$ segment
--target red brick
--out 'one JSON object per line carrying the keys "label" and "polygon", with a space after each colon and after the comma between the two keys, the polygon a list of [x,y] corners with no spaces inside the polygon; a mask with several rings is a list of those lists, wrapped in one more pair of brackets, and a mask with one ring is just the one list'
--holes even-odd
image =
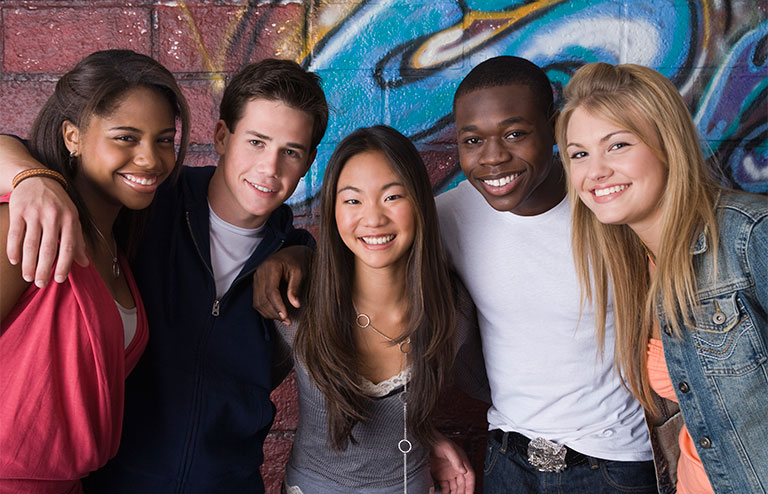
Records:
{"label": "red brick", "polygon": [[188,150],[185,158],[184,165],[192,167],[209,166],[215,166],[218,162],[218,156],[215,152],[212,145],[204,145],[200,146],[191,146]]}
{"label": "red brick", "polygon": [[292,371],[282,384],[272,392],[271,398],[277,409],[277,411],[272,428],[272,432],[281,431],[288,431],[295,432],[298,424],[298,413],[297,390],[295,371]]}
{"label": "red brick", "polygon": [[12,133],[24,137],[28,137],[33,122],[39,110],[54,90],[56,82],[24,81],[0,81],[0,113],[3,119],[0,128],[1,132]]}
{"label": "red brick", "polygon": [[429,173],[431,182],[436,189],[441,189],[443,185],[452,179],[456,172],[460,170],[458,153],[455,145],[445,145],[441,146],[435,146],[435,149],[425,150],[421,150],[421,154]]}
{"label": "red brick", "polygon": [[223,81],[211,80],[180,81],[180,85],[188,101],[191,115],[191,144],[212,144],[215,125],[218,119],[218,107],[224,85]]}
{"label": "red brick", "polygon": [[233,72],[248,63],[270,57],[297,59],[303,28],[303,6],[296,4],[273,6],[258,6],[249,3],[244,12],[242,7],[232,6],[192,7],[185,9],[177,7],[161,7],[157,8],[156,58],[174,72]]}
{"label": "red brick", "polygon": [[281,485],[283,481],[285,472],[285,466],[289,458],[293,439],[292,435],[284,434],[274,434],[270,433],[265,442],[264,447],[264,462],[261,468],[261,471],[265,486],[265,490],[267,494],[279,494]]}
{"label": "red brick", "polygon": [[62,73],[72,68],[76,62],[93,51],[116,48],[125,48],[148,54],[151,50],[150,13],[148,9],[126,8],[43,8],[39,9],[3,9],[4,21],[3,30],[4,46],[3,71],[7,73]]}

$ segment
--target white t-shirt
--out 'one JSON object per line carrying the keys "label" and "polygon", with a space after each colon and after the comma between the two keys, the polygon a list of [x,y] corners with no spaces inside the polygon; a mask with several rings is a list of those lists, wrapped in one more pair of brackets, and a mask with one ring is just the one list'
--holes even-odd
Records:
{"label": "white t-shirt", "polygon": [[254,229],[248,229],[235,226],[223,220],[215,214],[209,203],[210,243],[211,262],[216,288],[216,298],[221,298],[229,288],[246,263],[263,239],[264,225]]}
{"label": "white t-shirt", "polygon": [[542,437],[588,455],[609,460],[632,461],[650,460],[652,456],[642,408],[622,385],[613,365],[613,315],[609,313],[604,355],[599,355],[593,310],[587,306],[580,317],[580,288],[573,262],[570,241],[570,210],[567,198],[551,210],[536,216],[525,217],[494,210],[470,183],[463,181],[458,187],[439,196],[437,202],[442,236],[450,258],[476,304],[493,404],[488,413],[489,428],[518,432],[532,439]]}

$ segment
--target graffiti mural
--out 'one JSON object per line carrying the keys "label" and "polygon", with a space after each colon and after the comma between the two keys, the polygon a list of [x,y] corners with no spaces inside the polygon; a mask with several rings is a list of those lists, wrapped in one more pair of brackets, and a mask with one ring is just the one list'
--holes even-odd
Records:
{"label": "graffiti mural", "polygon": [[[478,62],[493,56],[508,54],[529,58],[547,71],[558,95],[576,69],[587,62],[636,63],[654,67],[675,83],[689,104],[709,154],[718,159],[727,177],[742,189],[768,193],[768,5],[756,10],[754,2],[666,1],[566,1],[544,0],[514,3],[493,1],[424,3],[417,6],[395,0],[358,4],[328,26],[305,54],[304,64],[322,74],[344,71],[341,83],[335,77],[326,82],[326,90],[333,107],[345,109],[345,116],[334,120],[327,140],[334,142],[357,126],[385,121],[412,137],[423,150],[450,139],[452,94],[463,76]],[[432,177],[439,190],[462,178],[455,165]],[[320,185],[316,175],[305,184],[304,197],[313,197]],[[337,5],[320,3],[311,14],[321,23],[326,9],[338,9]],[[380,112],[359,110],[366,105],[380,105]],[[318,158],[320,166],[328,158],[327,149]]]}
{"label": "graffiti mural", "polygon": [[[119,2],[105,2],[91,27],[81,27],[95,17],[85,12],[80,0],[62,0],[54,7],[42,0],[1,1],[5,26],[4,68],[8,83],[22,85],[29,72],[41,71],[40,85],[70,67],[56,64],[57,57],[42,37],[36,44],[24,44],[26,26],[42,15],[37,22],[49,28],[46,35],[62,43],[84,38],[88,50],[124,46],[151,54],[169,67],[190,90],[199,130],[189,163],[209,163],[215,156],[210,145],[210,121],[216,118],[215,105],[227,76],[246,63],[271,56],[293,59],[320,74],[333,113],[315,164],[290,201],[301,211],[311,211],[327,160],[341,138],[359,126],[388,123],[411,137],[425,156],[437,193],[462,180],[453,143],[452,96],[461,79],[481,60],[504,54],[526,57],[545,69],[559,97],[572,74],[587,62],[636,63],[656,68],[676,84],[695,118],[705,151],[726,180],[747,191],[768,193],[768,0],[221,0],[149,1],[118,9]],[[33,113],[25,107],[17,109],[10,98],[2,108],[12,116],[21,112],[30,123]]]}

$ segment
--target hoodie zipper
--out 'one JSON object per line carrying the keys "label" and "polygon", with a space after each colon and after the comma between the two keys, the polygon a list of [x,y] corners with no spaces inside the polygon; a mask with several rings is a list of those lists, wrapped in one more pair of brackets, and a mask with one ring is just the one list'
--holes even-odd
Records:
{"label": "hoodie zipper", "polygon": [[[182,493],[186,490],[186,483],[190,465],[190,459],[192,451],[192,436],[197,435],[191,431],[197,430],[198,422],[198,414],[195,412],[194,421],[194,425],[187,438],[187,445],[185,450],[181,476],[178,487],[177,492]],[[185,218],[189,232],[196,250],[207,271],[213,280],[215,279],[212,269],[205,260],[192,228],[189,211],[185,211]],[[219,299],[215,297],[211,311],[212,316],[217,317],[220,315],[220,306],[221,302],[227,295],[231,288],[243,279],[251,275],[255,270],[255,268],[236,278],[232,283],[226,293]],[[201,382],[201,376],[198,372],[196,383],[195,392],[195,410],[199,404],[199,398]],[[280,249],[284,244],[285,240],[281,239],[279,244],[266,255],[264,259]]]}

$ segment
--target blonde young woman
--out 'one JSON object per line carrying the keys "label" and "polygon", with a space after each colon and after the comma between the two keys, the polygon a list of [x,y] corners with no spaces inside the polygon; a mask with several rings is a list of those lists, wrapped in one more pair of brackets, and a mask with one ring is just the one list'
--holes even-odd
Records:
{"label": "blonde young woman", "polygon": [[716,185],[704,160],[691,116],[675,87],[659,73],[641,66],[597,63],[581,67],[565,90],[566,104],[557,127],[558,144],[571,187],[574,255],[586,299],[595,301],[600,315],[599,338],[604,336],[606,306],[612,289],[614,303],[617,364],[632,392],[647,409],[661,492],[697,493],[710,492],[749,493],[768,492],[768,278],[768,198],[727,190]]}

